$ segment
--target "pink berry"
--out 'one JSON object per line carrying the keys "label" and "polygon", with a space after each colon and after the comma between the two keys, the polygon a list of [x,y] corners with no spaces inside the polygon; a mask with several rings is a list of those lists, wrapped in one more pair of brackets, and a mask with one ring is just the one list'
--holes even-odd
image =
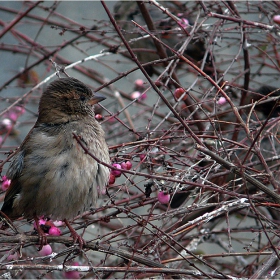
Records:
{"label": "pink berry", "polygon": [[[68,272],[64,272],[64,277],[67,279],[80,279],[79,272],[77,271],[66,271]],[[77,262],[73,262],[72,266],[79,266],[79,263]]]}
{"label": "pink berry", "polygon": [[220,105],[223,105],[227,103],[227,101],[225,97],[220,97],[217,103]]}
{"label": "pink berry", "polygon": [[[116,177],[120,177],[122,173],[120,170],[116,170],[112,169],[111,171],[111,175],[112,174]],[[121,169],[121,165],[116,163],[112,164],[112,166],[116,168]]]}
{"label": "pink berry", "polygon": [[141,96],[141,92],[137,91],[135,91],[131,93],[131,98],[136,99],[137,99]]}
{"label": "pink berry", "polygon": [[110,172],[109,185],[111,185],[115,183],[115,175],[114,175],[111,173]]}
{"label": "pink berry", "polygon": [[277,15],[273,16],[273,21],[278,24],[280,24],[280,15]]}
{"label": "pink berry", "polygon": [[56,226],[56,227],[64,225],[64,222],[59,220],[55,220],[57,221],[53,221],[54,226]]}
{"label": "pink berry", "polygon": [[126,169],[129,170],[132,168],[132,163],[129,161],[124,162],[126,163]]}
{"label": "pink berry", "polygon": [[11,180],[8,179],[7,176],[3,176],[2,178],[3,182],[2,181],[2,186],[1,186],[3,191],[6,191],[9,187],[11,183]]}
{"label": "pink berry", "polygon": [[[45,225],[46,223],[46,221],[44,219],[40,218],[39,221],[39,225]],[[34,225],[33,225],[35,229],[37,229],[37,225],[35,221],[34,220]]]}
{"label": "pink berry", "polygon": [[158,197],[158,201],[163,204],[168,204],[170,199],[170,194],[166,193],[162,191],[160,191],[157,196]]}
{"label": "pink berry", "polygon": [[41,250],[39,252],[40,255],[43,256],[47,256],[51,254],[52,253],[52,249],[50,245],[48,244],[44,246],[43,246]]}
{"label": "pink berry", "polygon": [[126,162],[122,162],[121,164],[121,168],[127,170],[127,166]]}
{"label": "pink berry", "polygon": [[60,236],[61,234],[61,230],[58,228],[54,226],[52,226],[49,230],[49,235],[56,236]]}
{"label": "pink berry", "polygon": [[145,100],[147,98],[147,94],[145,93],[143,93],[140,98],[140,100]]}
{"label": "pink berry", "polygon": [[136,99],[138,99],[143,100],[147,98],[147,94],[145,93],[142,94],[142,93],[138,91],[133,91],[135,92],[131,93],[131,98]]}
{"label": "pink berry", "polygon": [[5,174],[3,177],[2,175],[2,180],[3,182],[7,180],[8,178]]}
{"label": "pink berry", "polygon": [[135,85],[135,86],[139,87],[143,87],[144,85],[144,81],[141,79],[136,79],[134,83]]}
{"label": "pink berry", "polygon": [[17,118],[18,120],[19,115],[20,114],[18,114],[14,111],[10,112],[9,115],[10,120],[12,120],[14,122],[16,122]]}
{"label": "pink berry", "polygon": [[24,114],[25,110],[24,108],[19,106],[15,106],[15,107],[8,111],[4,116],[9,119],[13,122],[17,122],[16,121],[18,118],[19,117],[23,114]]}
{"label": "pink berry", "polygon": [[4,118],[6,119],[3,119],[1,123],[5,128],[6,130],[10,130],[13,126],[12,121],[10,119]]}
{"label": "pink berry", "polygon": [[100,114],[96,114],[95,117],[95,119],[99,121],[103,120],[103,116]]}

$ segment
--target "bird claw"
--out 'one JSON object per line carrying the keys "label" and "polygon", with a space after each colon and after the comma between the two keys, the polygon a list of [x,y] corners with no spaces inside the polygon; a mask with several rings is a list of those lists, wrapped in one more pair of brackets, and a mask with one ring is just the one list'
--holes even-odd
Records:
{"label": "bird claw", "polygon": [[42,250],[43,246],[47,245],[48,244],[47,241],[47,237],[43,230],[42,229],[38,219],[35,215],[34,218],[37,228],[37,230],[39,238],[39,246],[38,251]]}
{"label": "bird claw", "polygon": [[48,244],[47,240],[47,236],[43,233],[44,234],[40,234],[38,231],[39,239],[39,246],[38,251],[41,251],[43,247],[44,246]]}
{"label": "bird claw", "polygon": [[82,250],[85,245],[86,245],[86,241],[81,237],[69,223],[66,219],[64,221],[70,232],[73,239],[73,245],[77,243],[77,241],[81,250]]}

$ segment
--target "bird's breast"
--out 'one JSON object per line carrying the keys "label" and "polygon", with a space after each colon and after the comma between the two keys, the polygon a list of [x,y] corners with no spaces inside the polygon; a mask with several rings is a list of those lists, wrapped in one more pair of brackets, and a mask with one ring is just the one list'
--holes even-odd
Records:
{"label": "bird's breast", "polygon": [[[109,169],[92,158],[81,146],[73,136],[74,133],[81,138],[87,150],[92,153],[103,162],[109,164],[110,160],[106,143],[102,134],[104,131],[97,131],[89,125],[83,126],[70,125],[58,130],[57,128],[40,130],[34,131],[29,140],[27,147],[28,152],[25,157],[24,162],[24,169],[20,179],[22,187],[22,192],[15,202],[23,207],[24,215],[28,217],[33,215],[34,210],[38,216],[42,215],[51,216],[56,219],[72,218],[82,212],[89,209],[91,206],[95,206],[98,195],[98,188],[102,188],[107,185],[109,177]],[[30,207],[30,203],[33,203],[33,207]],[[101,132],[101,136],[96,134]]]}

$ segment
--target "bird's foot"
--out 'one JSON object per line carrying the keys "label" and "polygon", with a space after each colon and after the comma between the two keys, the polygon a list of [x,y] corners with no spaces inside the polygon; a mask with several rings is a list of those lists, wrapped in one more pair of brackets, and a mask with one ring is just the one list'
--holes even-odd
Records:
{"label": "bird's foot", "polygon": [[39,225],[39,220],[37,216],[34,216],[34,218],[36,225],[39,238],[39,246],[38,251],[42,250],[43,246],[44,246],[48,244],[47,241],[47,237],[45,233],[42,229],[40,223]]}
{"label": "bird's foot", "polygon": [[65,218],[64,221],[70,232],[72,237],[73,237],[73,243],[74,245],[77,241],[79,244],[79,246],[82,251],[83,248],[86,244],[86,242],[76,231],[69,223]]}

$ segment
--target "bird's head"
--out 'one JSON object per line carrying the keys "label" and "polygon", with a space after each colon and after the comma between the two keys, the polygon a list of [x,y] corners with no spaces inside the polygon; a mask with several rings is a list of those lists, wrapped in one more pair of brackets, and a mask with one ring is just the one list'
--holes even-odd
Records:
{"label": "bird's head", "polygon": [[49,85],[43,93],[39,105],[39,114],[38,121],[44,123],[52,123],[56,124],[85,118],[89,116],[94,116],[93,105],[105,99],[105,97],[93,93],[92,90],[80,81],[74,78],[60,78],[49,84]]}

